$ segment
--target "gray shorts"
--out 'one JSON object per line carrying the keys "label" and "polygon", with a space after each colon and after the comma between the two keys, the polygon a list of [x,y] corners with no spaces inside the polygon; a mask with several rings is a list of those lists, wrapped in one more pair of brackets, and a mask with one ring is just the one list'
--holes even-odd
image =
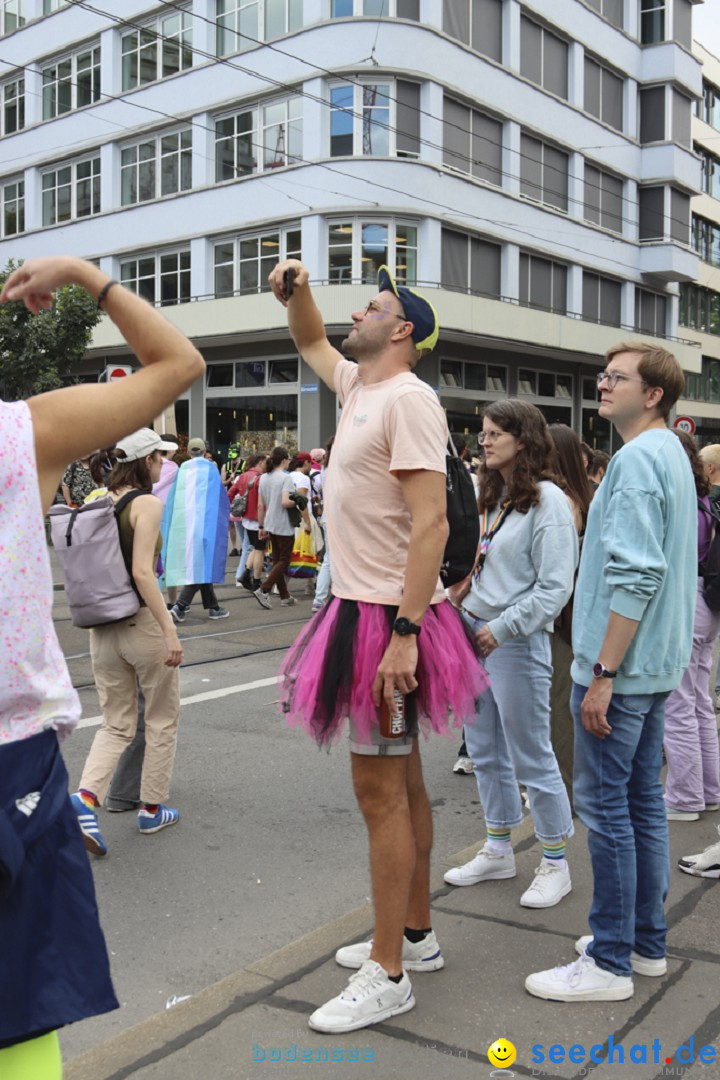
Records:
{"label": "gray shorts", "polygon": [[357,737],[357,729],[351,717],[349,723],[349,734],[350,752],[360,755],[371,756],[402,756],[411,754],[417,734],[404,736],[399,738],[387,738],[382,735],[377,725],[373,725],[370,734],[370,742],[360,741]]}

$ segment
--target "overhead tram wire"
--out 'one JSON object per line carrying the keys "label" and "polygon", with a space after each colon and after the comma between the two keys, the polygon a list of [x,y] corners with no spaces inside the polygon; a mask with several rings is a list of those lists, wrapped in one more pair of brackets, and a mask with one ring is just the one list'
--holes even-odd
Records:
{"label": "overhead tram wire", "polygon": [[[259,73],[226,57],[220,57],[191,45],[192,52],[205,59],[222,64],[287,92],[307,99],[330,109],[333,105],[326,99],[309,93],[295,84],[280,81]],[[308,66],[314,71],[356,87],[361,87],[365,84],[307,60],[293,53],[249,35],[232,30],[232,33],[268,50]],[[95,7],[86,0],[69,0],[70,4],[106,18],[118,25],[139,30],[147,30],[147,26],[109,13]],[[467,129],[419,107],[406,105],[407,109],[434,120],[469,136]],[[444,153],[444,146],[418,136],[419,144]],[[466,155],[453,152],[453,156],[471,165],[482,165],[486,163]],[[391,133],[397,134],[397,127],[382,121],[373,121],[374,125]],[[158,0],[163,6],[179,12],[188,10],[169,0]],[[620,201],[637,210],[640,204],[636,201],[621,194]],[[153,30],[156,41],[167,41],[177,45],[176,40]],[[216,28],[217,24],[213,19],[193,14],[193,18]],[[518,158],[536,164],[536,160],[518,150],[511,150]],[[602,184],[595,184],[582,178],[584,185],[602,194]],[[342,112],[355,118],[363,119],[363,114],[343,107]],[[502,176],[522,182],[523,176],[506,172]],[[626,218],[621,213],[619,220],[624,223],[635,224],[635,218]],[[547,193],[562,197],[565,193],[546,187]],[[125,100],[125,95],[107,95],[108,100]],[[486,136],[479,135],[474,138],[497,145]],[[594,165],[614,173],[612,166]],[[388,95],[387,100],[397,105],[397,98]],[[608,146],[626,147],[629,143],[615,143]],[[568,180],[578,179],[575,175],[568,172]],[[685,225],[680,220],[669,218],[678,224]]]}

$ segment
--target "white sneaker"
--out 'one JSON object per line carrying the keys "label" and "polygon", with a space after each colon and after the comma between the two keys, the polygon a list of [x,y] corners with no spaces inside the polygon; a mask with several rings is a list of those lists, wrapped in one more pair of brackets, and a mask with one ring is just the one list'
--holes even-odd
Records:
{"label": "white sneaker", "polygon": [[[691,875],[715,879],[720,879],[720,840],[704,849],[702,853],[681,858],[678,863],[679,868],[684,872]],[[717,830],[720,834],[720,825]]]}
{"label": "white sneaker", "polygon": [[[631,955],[631,964],[634,972],[640,975],[652,977],[664,976],[667,972],[667,961],[666,957],[658,958],[644,957],[632,950]],[[579,955],[583,955],[592,941],[592,935],[584,935],[575,941],[575,950]]]}
{"label": "white sneaker", "polygon": [[264,609],[272,609],[272,604],[267,593],[263,591],[261,587],[258,587],[253,593],[258,602]]}
{"label": "white sneaker", "polygon": [[457,758],[452,771],[456,774],[472,775],[474,771],[472,759],[466,756],[462,756]]}
{"label": "white sneaker", "polygon": [[531,974],[525,981],[525,988],[532,995],[543,999],[568,1002],[581,1001],[616,1001],[628,999],[634,994],[633,979],[628,976],[619,976],[598,967],[592,957],[584,953],[580,958],[571,964]]}
{"label": "white sneaker", "polygon": [[[402,960],[403,968],[408,971],[436,971],[444,967],[444,960],[435,934],[432,930],[423,940],[417,943],[413,943],[403,936],[402,950]],[[371,940],[340,948],[335,955],[336,962],[341,966],[348,968],[360,968],[370,957],[373,941]]]}
{"label": "white sneaker", "polygon": [[376,962],[367,960],[350,979],[348,985],[343,992],[315,1011],[309,1018],[309,1026],[314,1030],[330,1034],[349,1032],[381,1022],[410,1010],[416,1005],[411,983],[405,971],[399,983],[395,983],[390,980],[386,971]]}
{"label": "white sneaker", "polygon": [[699,812],[687,811],[670,807],[666,805],[666,816],[668,821],[685,821],[687,822],[698,821],[700,816]]}
{"label": "white sneaker", "polygon": [[720,810],[720,803],[714,802],[716,803],[706,803],[705,808],[705,812],[712,812]]}
{"label": "white sneaker", "polygon": [[571,891],[572,887],[569,869],[553,865],[548,861],[543,859],[535,874],[533,882],[521,896],[520,902],[522,906],[533,908],[547,908],[555,905],[566,895]]}
{"label": "white sneaker", "polygon": [[516,877],[516,871],[514,855],[512,850],[505,854],[498,854],[488,848],[487,843],[472,860],[462,866],[450,870],[444,874],[445,882],[457,886],[469,886],[487,880],[498,880]]}

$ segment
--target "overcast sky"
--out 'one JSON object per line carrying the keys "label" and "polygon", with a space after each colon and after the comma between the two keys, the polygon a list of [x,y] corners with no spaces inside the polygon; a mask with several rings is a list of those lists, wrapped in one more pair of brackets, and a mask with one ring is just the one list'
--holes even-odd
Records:
{"label": "overcast sky", "polygon": [[693,9],[693,37],[716,56],[720,57],[720,0],[706,0],[701,4],[695,5]]}

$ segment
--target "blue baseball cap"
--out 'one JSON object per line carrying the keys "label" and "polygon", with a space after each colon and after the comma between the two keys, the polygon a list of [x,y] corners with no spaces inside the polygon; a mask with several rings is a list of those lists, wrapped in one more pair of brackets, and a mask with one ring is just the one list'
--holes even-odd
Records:
{"label": "blue baseball cap", "polygon": [[387,266],[381,266],[378,273],[378,290],[383,291],[392,291],[401,302],[406,319],[413,324],[412,339],[418,352],[432,351],[436,343],[439,335],[439,326],[437,314],[433,306],[420,294],[405,286],[397,286],[390,271]]}

